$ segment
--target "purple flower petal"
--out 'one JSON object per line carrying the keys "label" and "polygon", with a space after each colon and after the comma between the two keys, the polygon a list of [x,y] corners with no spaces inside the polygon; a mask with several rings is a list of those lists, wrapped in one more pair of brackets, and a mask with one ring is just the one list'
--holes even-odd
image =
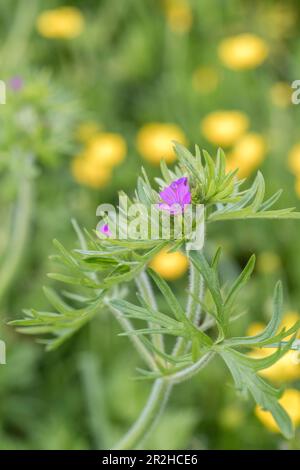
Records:
{"label": "purple flower petal", "polygon": [[186,193],[183,198],[182,201],[183,205],[186,205],[191,204],[191,195],[190,193]]}
{"label": "purple flower petal", "polygon": [[112,233],[111,232],[108,224],[104,224],[100,229],[101,233],[108,237],[111,237],[112,235]]}
{"label": "purple flower petal", "polygon": [[163,201],[159,204],[159,208],[167,211],[171,214],[177,214],[184,211],[186,205],[191,203],[191,194],[187,177],[182,177],[177,180],[173,181],[169,186],[159,193],[162,200]]}
{"label": "purple flower petal", "polygon": [[166,188],[161,192],[160,191],[160,196],[164,202],[165,201],[168,204],[173,205],[171,204],[176,203],[177,200],[176,193],[172,187],[170,186]]}

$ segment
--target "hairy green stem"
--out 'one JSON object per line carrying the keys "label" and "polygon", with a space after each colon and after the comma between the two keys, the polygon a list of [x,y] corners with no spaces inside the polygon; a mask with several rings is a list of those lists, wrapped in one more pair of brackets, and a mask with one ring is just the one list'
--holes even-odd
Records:
{"label": "hairy green stem", "polygon": [[196,374],[209,363],[212,358],[214,357],[215,353],[214,351],[209,351],[196,362],[190,366],[185,368],[178,372],[174,374],[165,377],[165,380],[173,385],[180,383],[191,378]]}
{"label": "hairy green stem", "polygon": [[[199,272],[190,261],[189,268],[189,292],[187,301],[186,312],[187,317],[192,321],[198,325],[200,316],[201,308],[200,303],[196,301],[197,298],[202,299],[204,290],[204,285],[202,277]],[[186,342],[184,338],[180,337],[176,342],[173,351],[173,355],[177,356],[181,354],[185,350],[186,346]]]}
{"label": "hairy green stem", "polygon": [[6,249],[6,253],[0,267],[0,304],[8,291],[18,269],[26,244],[29,232],[33,198],[33,181],[32,176],[26,172],[19,185],[19,190],[13,213],[9,238]]}
{"label": "hairy green stem", "polygon": [[[156,380],[154,384],[149,398],[139,418],[128,432],[114,448],[120,450],[133,449],[144,440],[148,433],[152,430],[162,413],[165,407],[172,389],[174,385],[189,379],[201,370],[214,356],[214,352],[209,352],[198,360],[195,364],[180,371],[175,374]],[[195,318],[197,313],[198,305],[194,299],[198,292],[201,297],[204,285],[201,279],[198,275],[194,267],[191,262],[190,267],[190,291],[194,296],[189,295],[187,309],[187,315],[191,318]],[[184,342],[181,339],[174,348],[173,354],[178,355],[185,346]]]}
{"label": "hairy green stem", "polygon": [[[215,353],[210,351],[199,359],[196,363],[174,374],[155,380],[151,393],[146,405],[138,419],[132,427],[122,439],[114,448],[121,450],[132,449],[142,442],[145,437],[153,428],[164,409],[172,389],[174,385],[182,382],[192,377],[202,369],[211,360]],[[195,269],[194,265],[190,262],[190,278],[189,293],[187,303],[187,317],[197,324],[199,320],[201,305],[196,301],[197,297],[202,299],[204,292],[204,282],[199,272]],[[142,296],[155,310],[156,302],[146,273],[144,271],[137,281],[137,285]],[[177,356],[183,352],[187,346],[184,338],[179,338],[173,349],[173,355]],[[158,336],[158,347],[163,348],[161,335],[154,335],[154,342]]]}
{"label": "hairy green stem", "polygon": [[193,322],[199,314],[199,310],[200,304],[195,299],[199,297],[200,293],[202,280],[199,272],[194,266],[190,261],[190,277],[189,294],[187,302],[187,306],[186,313],[187,317]]}

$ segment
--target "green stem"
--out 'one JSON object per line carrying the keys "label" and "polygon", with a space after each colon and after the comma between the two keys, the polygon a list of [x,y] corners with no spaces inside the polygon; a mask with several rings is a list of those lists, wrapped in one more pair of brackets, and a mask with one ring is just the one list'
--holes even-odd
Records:
{"label": "green stem", "polygon": [[214,357],[215,353],[214,351],[209,351],[196,362],[190,366],[183,369],[174,374],[165,377],[165,380],[173,385],[180,383],[187,380],[191,378],[195,375],[210,362],[210,360]]}
{"label": "green stem", "polygon": [[[189,293],[187,301],[186,312],[187,317],[192,321],[198,325],[201,307],[197,301],[196,303],[196,298],[203,298],[204,286],[202,278],[199,272],[190,261],[189,268]],[[176,356],[180,355],[186,348],[186,343],[185,339],[181,337],[182,338],[178,338],[173,350],[173,354]],[[193,293],[193,295],[190,294]]]}
{"label": "green stem", "polygon": [[[152,309],[157,310],[157,306],[154,294],[153,295],[152,287],[146,272],[144,271],[136,278],[136,284],[138,288],[140,294],[146,302]],[[152,335],[152,339],[154,346],[164,352],[164,343],[162,335],[156,335]],[[149,322],[149,328],[155,328],[155,325]],[[161,358],[157,358],[157,360],[161,361]]]}
{"label": "green stem", "polygon": [[[164,409],[172,389],[175,384],[180,383],[192,377],[208,364],[215,353],[212,350],[200,358],[197,362],[186,368],[172,375],[157,379],[153,385],[151,393],[146,405],[138,419],[132,427],[115,447],[115,449],[124,450],[133,449],[144,440],[146,436],[153,428]],[[189,295],[187,305],[187,316],[196,323],[198,321],[200,313],[199,303],[194,300],[198,297],[203,297],[204,288],[204,284],[201,276],[190,261],[190,291],[193,295]],[[152,292],[151,286],[145,272],[137,282],[140,292],[153,308],[156,308],[156,302]],[[177,356],[184,351],[187,345],[183,338],[179,338],[173,350],[173,355]]]}
{"label": "green stem", "polygon": [[28,236],[32,209],[33,190],[32,175],[27,170],[23,175],[19,186],[19,190],[17,200],[15,204],[13,218],[12,216],[10,233],[8,243],[6,249],[6,254],[0,267],[0,304],[6,294],[17,272],[26,244]]}

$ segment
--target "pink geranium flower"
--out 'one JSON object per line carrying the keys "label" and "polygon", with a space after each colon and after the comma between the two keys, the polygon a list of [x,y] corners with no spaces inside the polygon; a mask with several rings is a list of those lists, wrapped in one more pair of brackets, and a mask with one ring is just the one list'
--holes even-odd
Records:
{"label": "pink geranium flower", "polygon": [[175,215],[184,212],[185,206],[191,204],[191,193],[187,177],[182,177],[172,182],[169,186],[159,193],[162,200],[159,204],[159,208],[167,211],[171,214]]}

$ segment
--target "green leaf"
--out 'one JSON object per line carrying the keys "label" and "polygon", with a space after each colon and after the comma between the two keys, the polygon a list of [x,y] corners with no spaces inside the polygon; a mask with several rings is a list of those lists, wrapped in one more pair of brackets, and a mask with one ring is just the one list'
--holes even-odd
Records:
{"label": "green leaf", "polygon": [[294,434],[293,426],[289,416],[277,400],[281,396],[281,392],[270,385],[261,378],[262,377],[257,376],[251,365],[248,365],[229,349],[219,350],[219,353],[227,365],[233,377],[237,389],[243,393],[250,393],[254,399],[256,403],[264,409],[270,411],[286,439],[291,439]]}
{"label": "green leaf", "polygon": [[222,248],[220,247],[219,247],[216,252],[213,258],[211,265],[212,269],[216,271],[218,269],[220,258],[222,252]]}
{"label": "green leaf", "polygon": [[283,314],[283,300],[282,285],[280,281],[276,285],[274,290],[273,301],[273,314],[268,324],[264,330],[260,333],[254,336],[250,337],[238,337],[227,340],[227,343],[231,345],[237,345],[250,346],[256,344],[262,343],[267,340],[273,337],[276,333],[279,327],[282,320]]}
{"label": "green leaf", "polygon": [[223,309],[223,301],[219,287],[217,277],[215,272],[213,268],[209,265],[204,256],[202,252],[192,251],[194,252],[190,252],[189,256],[193,264],[203,277],[210,292],[217,308],[218,313],[221,317]]}
{"label": "green leaf", "polygon": [[147,308],[138,306],[127,301],[123,300],[111,300],[110,303],[113,307],[122,312],[129,317],[143,320],[147,321],[151,320],[158,323],[162,326],[169,327],[182,327],[183,325],[177,321],[162,313],[154,310],[147,306]]}
{"label": "green leaf", "polygon": [[65,304],[61,301],[60,297],[54,296],[52,290],[45,290],[50,301],[57,306],[62,313],[46,312],[42,312],[32,309],[30,311],[26,310],[24,312],[27,318],[13,321],[9,323],[19,328],[17,329],[24,334],[35,334],[39,335],[44,334],[48,334],[53,337],[47,341],[47,350],[53,350],[74,334],[96,315],[100,310],[103,305],[104,292],[100,293],[96,299],[92,302],[87,304],[84,308],[78,309],[65,308]]}
{"label": "green leaf", "polygon": [[282,357],[289,351],[291,346],[294,341],[295,337],[293,337],[282,347],[278,348],[274,353],[266,357],[260,358],[253,358],[249,356],[243,354],[233,349],[230,349],[231,354],[242,364],[250,368],[256,372],[270,367],[273,365]]}
{"label": "green leaf", "polygon": [[73,309],[65,302],[64,302],[58,294],[52,289],[48,287],[43,287],[43,290],[46,297],[51,304],[56,310],[62,314],[66,314],[71,313]]}
{"label": "green leaf", "polygon": [[217,180],[219,184],[225,176],[226,166],[226,157],[224,152],[220,147],[217,152],[216,165],[216,170]]}
{"label": "green leaf", "polygon": [[93,281],[89,278],[85,276],[77,277],[67,275],[59,273],[48,273],[48,277],[52,279],[63,283],[75,285],[83,286],[91,288],[100,288],[102,284],[99,284]]}
{"label": "green leaf", "polygon": [[148,334],[147,335],[161,334],[174,336],[179,337],[189,337],[189,335],[185,328],[180,329],[170,328],[145,328],[143,329],[134,329],[136,330],[121,333],[120,332],[118,336],[131,336],[136,335],[136,336]]}
{"label": "green leaf", "polygon": [[249,260],[247,264],[239,276],[233,284],[230,289],[228,293],[224,303],[225,313],[225,321],[227,324],[231,311],[232,305],[237,295],[241,289],[248,281],[253,271],[255,264],[255,255],[252,255]]}
{"label": "green leaf", "polygon": [[145,337],[141,336],[140,339],[145,346],[155,355],[157,355],[171,364],[175,364],[188,365],[192,363],[191,356],[189,355],[178,357],[166,353],[162,351],[158,348],[150,341]]}
{"label": "green leaf", "polygon": [[223,221],[227,220],[250,219],[300,219],[300,212],[293,212],[294,208],[290,208],[286,209],[269,211],[259,212],[249,212],[247,207],[246,209],[234,212],[222,213],[218,214],[217,212],[211,214],[208,219],[208,222]]}
{"label": "green leaf", "polygon": [[162,277],[150,268],[148,268],[147,271],[158,287],[164,296],[166,301],[175,317],[178,321],[186,322],[187,318],[183,309],[177,300],[173,292],[167,283],[161,278]]}
{"label": "green leaf", "polygon": [[259,210],[261,211],[265,211],[271,207],[278,201],[282,194],[282,189],[279,190],[267,200],[262,204],[261,205]]}
{"label": "green leaf", "polygon": [[254,211],[255,212],[260,208],[264,198],[265,192],[265,182],[262,173],[259,171],[256,178],[257,184],[256,194],[253,201],[250,206],[253,212]]}

